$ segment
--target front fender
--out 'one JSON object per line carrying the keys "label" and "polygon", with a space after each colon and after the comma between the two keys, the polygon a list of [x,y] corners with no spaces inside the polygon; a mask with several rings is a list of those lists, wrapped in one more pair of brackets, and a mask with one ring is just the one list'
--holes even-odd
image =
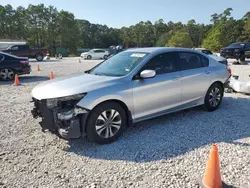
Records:
{"label": "front fender", "polygon": [[133,98],[132,87],[131,83],[129,84],[123,84],[113,87],[113,86],[106,88],[102,88],[94,91],[88,92],[86,96],[81,100],[79,101],[77,105],[81,107],[86,109],[91,110],[99,104],[106,101],[111,100],[117,100],[122,102],[125,104],[132,114],[134,114],[133,103]]}

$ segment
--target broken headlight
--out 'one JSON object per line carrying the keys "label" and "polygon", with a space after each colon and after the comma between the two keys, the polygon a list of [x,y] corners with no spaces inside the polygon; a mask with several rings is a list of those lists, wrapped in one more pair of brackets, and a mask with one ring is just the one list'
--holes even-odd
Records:
{"label": "broken headlight", "polygon": [[58,103],[65,104],[69,104],[67,103],[71,102],[69,103],[74,102],[72,103],[77,102],[83,98],[86,94],[86,93],[82,94],[79,94],[68,96],[57,98],[47,99],[46,103],[48,108],[53,108],[59,105],[58,104]]}

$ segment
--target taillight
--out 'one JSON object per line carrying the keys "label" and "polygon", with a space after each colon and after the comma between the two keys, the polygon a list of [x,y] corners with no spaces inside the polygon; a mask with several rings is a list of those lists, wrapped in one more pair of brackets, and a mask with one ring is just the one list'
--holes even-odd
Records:
{"label": "taillight", "polygon": [[232,74],[232,73],[231,69],[227,66],[227,71],[228,71],[231,76]]}
{"label": "taillight", "polygon": [[29,61],[27,60],[25,61],[20,61],[20,63],[24,65],[28,65],[29,63]]}

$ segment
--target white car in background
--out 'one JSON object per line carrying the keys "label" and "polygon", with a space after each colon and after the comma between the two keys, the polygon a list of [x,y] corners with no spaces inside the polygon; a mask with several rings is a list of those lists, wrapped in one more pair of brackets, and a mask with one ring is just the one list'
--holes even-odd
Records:
{"label": "white car in background", "polygon": [[81,63],[81,60],[88,59],[107,59],[107,58],[109,54],[109,52],[105,50],[101,49],[93,49],[87,52],[81,53],[81,55],[79,60]]}
{"label": "white car in background", "polygon": [[222,57],[212,53],[211,51],[204,48],[195,48],[193,49],[201,52],[211,57],[217,61],[223,64],[228,65],[228,62],[226,58]]}

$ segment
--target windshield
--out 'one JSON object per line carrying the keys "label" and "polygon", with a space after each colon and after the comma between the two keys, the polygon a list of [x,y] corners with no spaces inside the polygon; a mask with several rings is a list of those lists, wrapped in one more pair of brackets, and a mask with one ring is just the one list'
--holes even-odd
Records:
{"label": "windshield", "polygon": [[92,70],[91,69],[90,74],[100,75],[109,76],[124,76],[131,72],[134,68],[142,62],[142,60],[146,58],[149,54],[150,53],[138,52],[125,52],[127,51],[119,53],[109,59],[108,59]]}
{"label": "windshield", "polygon": [[243,48],[245,44],[243,43],[234,43],[228,46],[230,48]]}

